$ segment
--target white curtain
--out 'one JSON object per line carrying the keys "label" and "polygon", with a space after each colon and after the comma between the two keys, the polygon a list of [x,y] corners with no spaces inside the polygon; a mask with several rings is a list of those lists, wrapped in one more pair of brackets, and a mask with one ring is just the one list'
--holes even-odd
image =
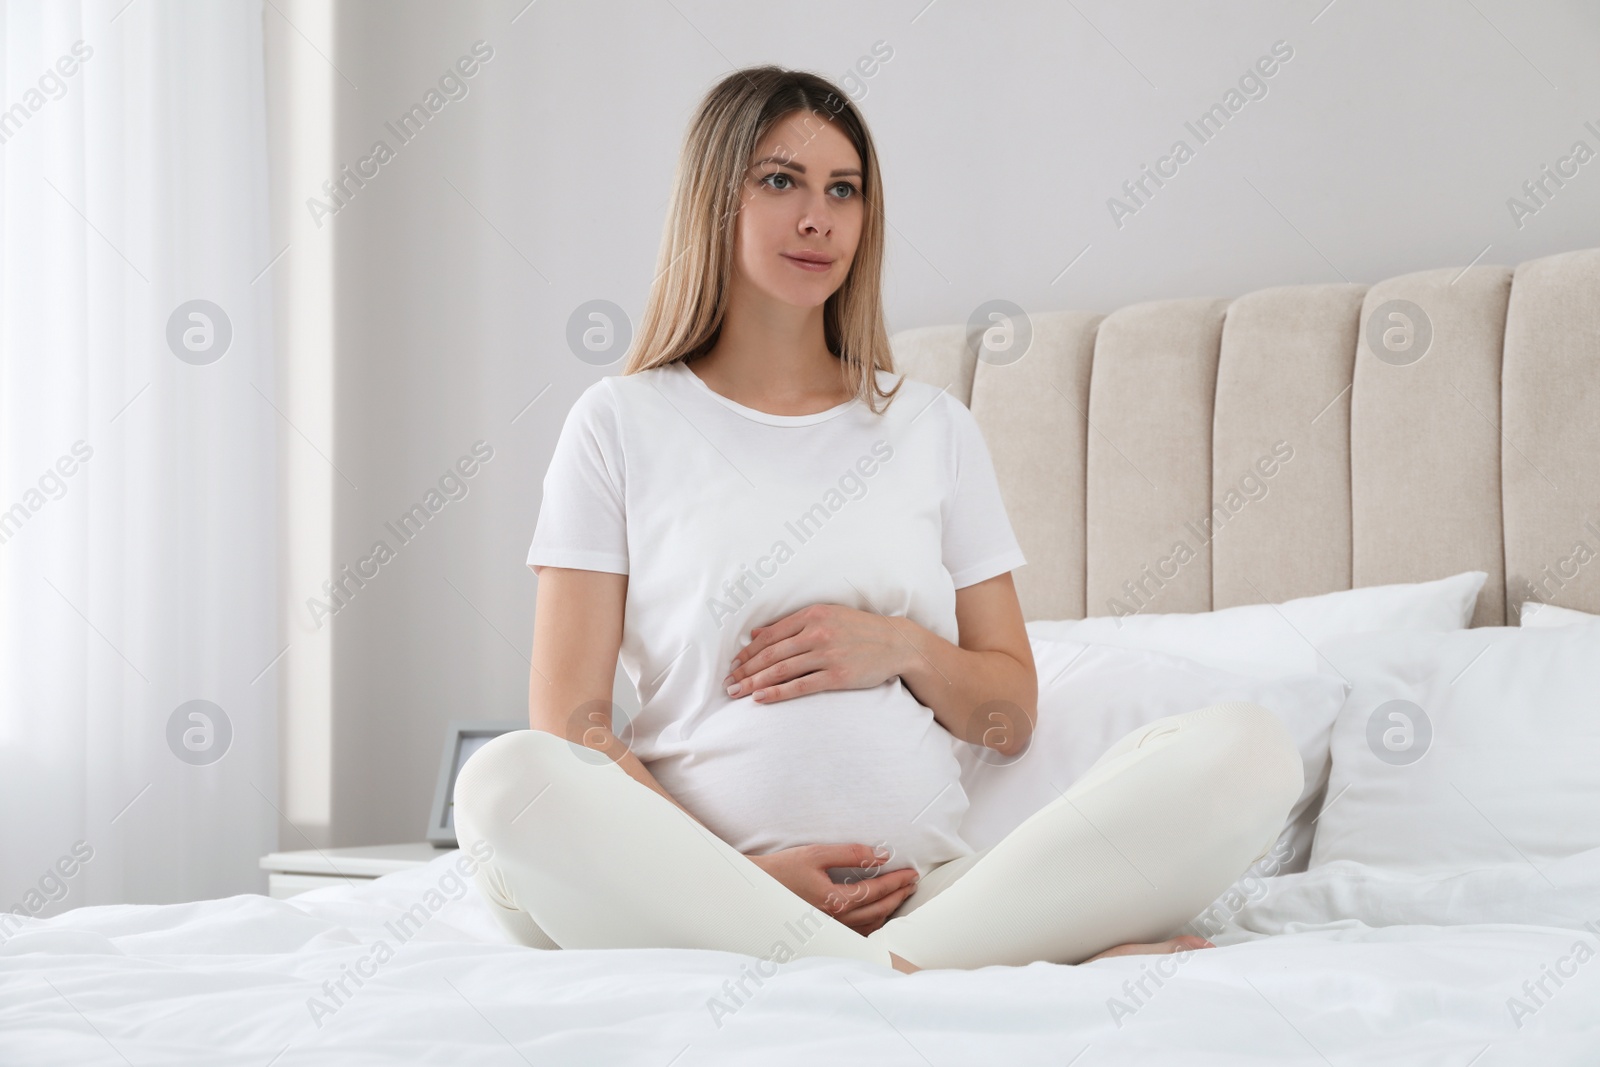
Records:
{"label": "white curtain", "polygon": [[258,862],[279,837],[276,690],[281,642],[276,607],[277,437],[291,432],[274,406],[268,197],[261,0],[33,0],[0,5],[0,371],[0,910],[43,917],[86,904],[176,902],[258,890],[264,883]]}

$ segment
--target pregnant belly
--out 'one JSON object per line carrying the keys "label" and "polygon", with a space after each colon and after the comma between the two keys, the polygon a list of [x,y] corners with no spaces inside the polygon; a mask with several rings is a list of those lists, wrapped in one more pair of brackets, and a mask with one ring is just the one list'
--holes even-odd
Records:
{"label": "pregnant belly", "polygon": [[[747,697],[725,702],[668,753],[647,765],[661,784],[710,829],[743,854],[763,854],[804,844],[862,844],[890,849],[883,871],[913,866],[923,873],[940,863],[972,852],[957,832],[968,805],[950,735],[896,678],[872,689],[825,691],[766,705]],[[834,867],[836,878],[860,868]]]}

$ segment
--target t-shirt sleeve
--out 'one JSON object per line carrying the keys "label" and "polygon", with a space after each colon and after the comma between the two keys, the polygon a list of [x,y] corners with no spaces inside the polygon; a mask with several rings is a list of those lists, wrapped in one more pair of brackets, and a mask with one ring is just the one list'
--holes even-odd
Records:
{"label": "t-shirt sleeve", "polygon": [[963,403],[946,393],[955,448],[954,491],[948,496],[943,519],[942,558],[957,590],[1014,569],[1026,563],[1007,516],[989,451],[973,414]]}
{"label": "t-shirt sleeve", "polygon": [[543,496],[527,561],[536,575],[545,566],[629,574],[624,488],[625,478],[620,420],[612,392],[603,379],[586,389],[567,414],[543,483]]}

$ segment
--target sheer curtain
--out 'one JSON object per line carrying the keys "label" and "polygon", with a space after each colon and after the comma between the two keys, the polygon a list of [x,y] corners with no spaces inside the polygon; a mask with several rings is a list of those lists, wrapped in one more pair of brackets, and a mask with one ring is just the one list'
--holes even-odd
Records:
{"label": "sheer curtain", "polygon": [[278,845],[277,688],[281,642],[276,606],[277,437],[292,432],[274,406],[266,142],[260,0],[22,1],[0,5],[0,405],[0,911],[45,917],[84,904],[173,902],[254,891],[265,884],[257,860]]}

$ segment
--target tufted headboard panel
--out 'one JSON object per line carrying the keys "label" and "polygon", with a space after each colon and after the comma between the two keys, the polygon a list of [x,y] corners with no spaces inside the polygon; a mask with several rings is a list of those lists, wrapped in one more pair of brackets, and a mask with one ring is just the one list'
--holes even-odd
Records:
{"label": "tufted headboard panel", "polygon": [[1026,343],[999,350],[962,324],[909,329],[891,338],[898,370],[949,390],[969,405],[986,436],[1014,528],[1030,563],[1014,575],[1027,620],[1139,612],[1196,612],[1372,585],[1429,580],[1476,568],[1489,573],[1472,625],[1515,625],[1520,604],[1529,598],[1600,614],[1600,248],[1530,260],[1515,268],[1482,265],[1424,271],[1373,284],[1304,285],[1261,290],[1233,299],[1175,299],[1133,305],[1105,314],[1066,310],[1029,315]]}

